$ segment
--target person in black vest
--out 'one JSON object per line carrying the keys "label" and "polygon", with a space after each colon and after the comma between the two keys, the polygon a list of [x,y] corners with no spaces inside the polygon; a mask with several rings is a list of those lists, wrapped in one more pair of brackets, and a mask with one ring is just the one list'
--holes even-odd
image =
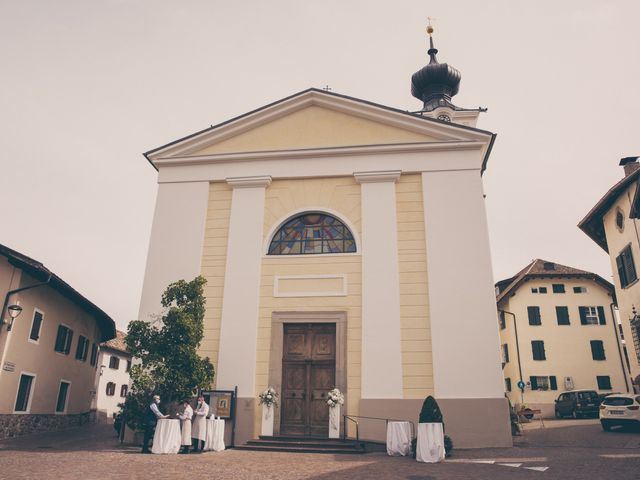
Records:
{"label": "person in black vest", "polygon": [[144,435],[142,453],[152,453],[149,449],[149,442],[154,434],[158,419],[164,418],[168,418],[168,415],[163,415],[158,408],[160,401],[160,395],[154,395],[153,400],[146,410],[145,412],[144,425]]}

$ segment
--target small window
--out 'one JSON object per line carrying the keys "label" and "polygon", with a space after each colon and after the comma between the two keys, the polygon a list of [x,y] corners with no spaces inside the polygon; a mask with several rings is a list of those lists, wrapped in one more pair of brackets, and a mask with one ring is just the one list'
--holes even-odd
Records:
{"label": "small window", "polygon": [[573,287],[573,292],[577,294],[583,293],[587,293],[587,288],[585,287]]}
{"label": "small window", "polygon": [[93,343],[91,353],[91,357],[90,362],[91,366],[96,366],[97,362],[98,351],[98,347],[96,343]]}
{"label": "small window", "polygon": [[594,360],[602,361],[600,360],[606,360],[604,348],[603,341],[599,340],[591,340],[590,343],[593,361]]}
{"label": "small window", "polygon": [[511,380],[510,378],[505,378],[505,389],[507,392],[511,392],[512,391],[512,387]]}
{"label": "small window", "polygon": [[112,355],[110,358],[109,364],[109,368],[117,370],[119,367],[120,359],[117,357]]}
{"label": "small window", "polygon": [[624,215],[623,213],[619,208],[616,212],[616,216],[615,220],[617,228],[621,231],[623,231],[624,227]]}
{"label": "small window", "polygon": [[539,287],[538,290],[540,294],[546,294],[547,292],[547,287]]}
{"label": "small window", "polygon": [[544,346],[544,341],[538,340],[534,340],[532,341],[531,342],[532,348],[533,360],[540,360],[538,361],[546,360],[546,354]]}
{"label": "small window", "polygon": [[126,369],[125,371],[128,372],[131,370],[132,362],[131,360],[127,360]]}
{"label": "small window", "polygon": [[75,358],[82,361],[86,361],[88,353],[89,341],[85,336],[80,335],[78,338],[78,343],[77,345]]}
{"label": "small window", "polygon": [[66,381],[61,381],[58,394],[56,405],[56,413],[64,413],[66,409],[68,394],[70,383]]}
{"label": "small window", "polygon": [[128,385],[124,384],[121,386],[120,395],[123,398],[127,396],[128,390]]}
{"label": "small window", "polygon": [[604,307],[598,306],[599,307],[587,306],[579,306],[579,311],[581,323],[583,325],[606,325],[606,319],[604,309]]}
{"label": "small window", "polygon": [[108,382],[106,386],[106,395],[109,396],[113,396],[115,393],[116,384],[112,382]]}
{"label": "small window", "polygon": [[542,324],[541,323],[540,308],[537,306],[528,306],[527,308],[529,324],[537,326]]}
{"label": "small window", "polygon": [[549,377],[545,376],[530,376],[530,381],[531,389],[534,390],[548,390],[549,388]]}
{"label": "small window", "polygon": [[509,357],[508,344],[502,344],[502,362],[505,363],[509,363]]}
{"label": "small window", "polygon": [[556,310],[557,322],[558,325],[570,325],[570,322],[568,308],[567,306],[555,306]]}
{"label": "small window", "polygon": [[612,389],[611,385],[610,376],[596,376],[598,388],[600,390],[610,390]]}
{"label": "small window", "polygon": [[531,288],[531,292],[535,294],[539,293],[538,292],[538,288]]}
{"label": "small window", "polygon": [[68,355],[70,351],[73,337],[73,331],[67,327],[63,325],[59,325],[54,348],[55,351]]}
{"label": "small window", "polygon": [[625,288],[629,285],[637,280],[637,276],[631,249],[631,245],[626,246],[616,258],[616,263],[618,274],[620,280],[621,288]]}
{"label": "small window", "polygon": [[553,293],[565,293],[565,285],[563,284],[552,284],[552,289]]}
{"label": "small window", "polygon": [[41,328],[44,317],[44,313],[34,308],[34,312],[29,338],[33,343],[38,343],[40,336]]}
{"label": "small window", "polygon": [[351,231],[339,220],[331,215],[315,212],[311,212],[296,216],[289,220],[274,234],[268,250],[268,255],[288,255],[342,253],[351,253],[356,252],[356,245]]}
{"label": "small window", "polygon": [[18,389],[15,406],[15,412],[28,412],[30,408],[31,392],[35,378],[35,376],[27,374],[21,374]]}

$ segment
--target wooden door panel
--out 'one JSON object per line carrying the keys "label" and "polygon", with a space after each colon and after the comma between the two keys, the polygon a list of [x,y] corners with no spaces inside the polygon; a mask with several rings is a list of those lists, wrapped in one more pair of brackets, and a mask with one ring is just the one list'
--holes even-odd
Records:
{"label": "wooden door panel", "polygon": [[327,392],[335,386],[335,324],[285,324],[284,329],[282,390],[281,397],[281,434],[328,435],[329,408],[327,404]]}

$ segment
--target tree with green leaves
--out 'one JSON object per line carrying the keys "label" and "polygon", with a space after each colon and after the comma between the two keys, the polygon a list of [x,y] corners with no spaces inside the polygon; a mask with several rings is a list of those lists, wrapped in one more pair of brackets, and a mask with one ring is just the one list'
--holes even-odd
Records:
{"label": "tree with green leaves", "polygon": [[160,395],[164,403],[169,403],[192,397],[199,390],[210,388],[214,378],[214,367],[208,357],[202,358],[196,353],[203,337],[203,323],[205,311],[205,300],[203,290],[206,280],[200,276],[189,282],[181,280],[169,285],[162,296],[162,306],[167,310],[160,320],[153,323],[137,320],[129,324],[126,340],[127,348],[134,358],[140,360],[130,369],[131,389],[123,405],[123,412],[126,423],[131,429],[142,429],[145,410],[154,394]]}

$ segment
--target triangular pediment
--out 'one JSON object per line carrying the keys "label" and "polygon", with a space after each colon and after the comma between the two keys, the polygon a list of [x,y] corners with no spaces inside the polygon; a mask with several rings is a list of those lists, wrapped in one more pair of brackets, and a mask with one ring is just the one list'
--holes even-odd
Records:
{"label": "triangular pediment", "polygon": [[258,152],[271,152],[403,144],[484,141],[490,133],[479,130],[441,122],[363,101],[312,89],[254,111],[147,153],[149,160],[176,158],[201,157]]}

